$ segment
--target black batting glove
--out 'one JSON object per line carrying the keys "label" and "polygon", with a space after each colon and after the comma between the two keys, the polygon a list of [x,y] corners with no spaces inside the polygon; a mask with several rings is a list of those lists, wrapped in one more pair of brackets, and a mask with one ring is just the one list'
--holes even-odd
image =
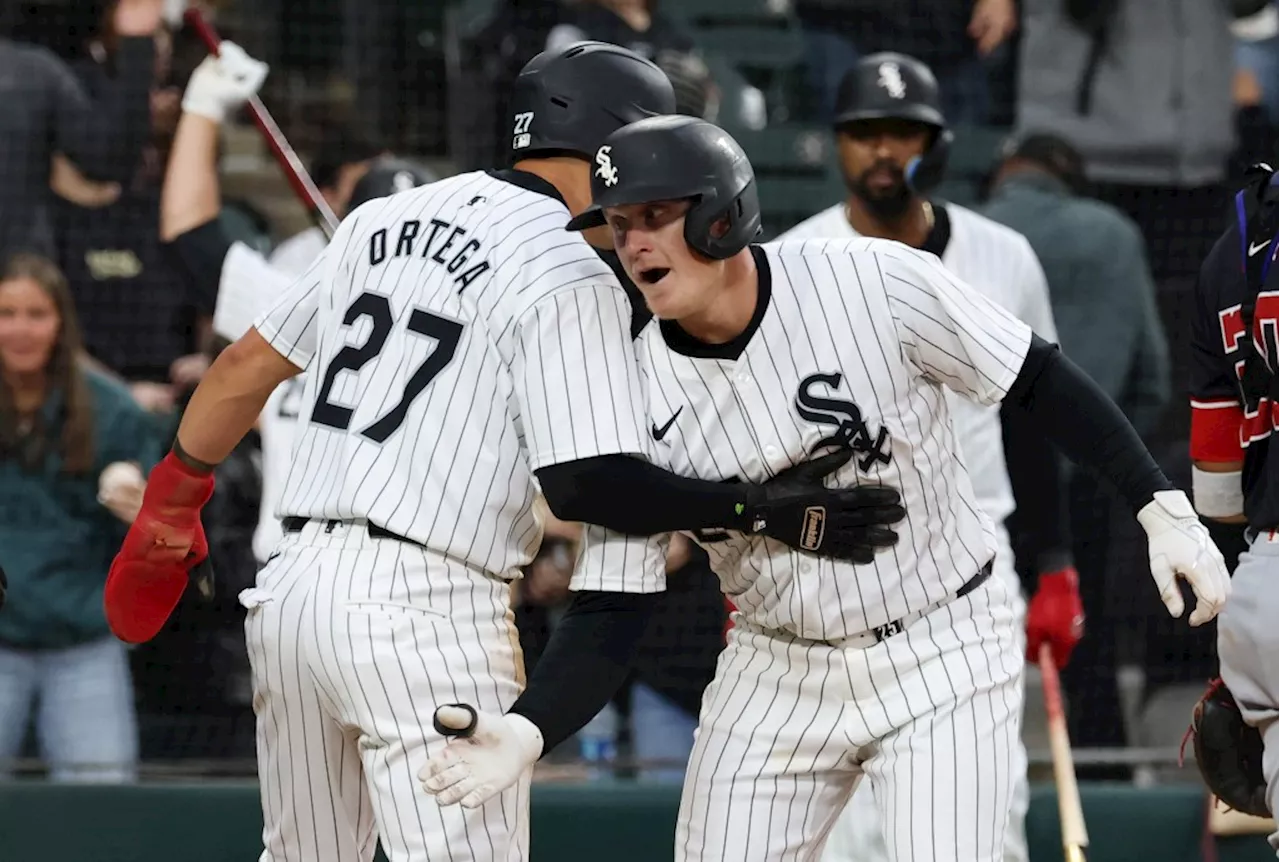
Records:
{"label": "black batting glove", "polygon": [[741,529],[749,533],[766,535],[791,547],[829,557],[864,564],[872,562],[877,550],[895,545],[899,537],[890,527],[903,519],[906,513],[897,490],[883,486],[866,486],[827,490],[822,480],[842,467],[856,454],[851,450],[843,450],[790,468],[764,484],[750,487],[743,508]]}

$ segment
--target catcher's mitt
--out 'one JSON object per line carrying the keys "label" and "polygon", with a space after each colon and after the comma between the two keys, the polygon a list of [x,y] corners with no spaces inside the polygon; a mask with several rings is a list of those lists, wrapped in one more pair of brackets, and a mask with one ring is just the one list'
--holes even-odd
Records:
{"label": "catcher's mitt", "polygon": [[1267,817],[1273,816],[1266,804],[1266,782],[1263,775],[1263,745],[1261,736],[1256,728],[1246,724],[1238,706],[1222,680],[1214,679],[1193,710],[1191,726],[1183,740],[1184,750],[1188,738],[1192,739],[1197,765],[1210,791],[1231,808],[1252,816]]}

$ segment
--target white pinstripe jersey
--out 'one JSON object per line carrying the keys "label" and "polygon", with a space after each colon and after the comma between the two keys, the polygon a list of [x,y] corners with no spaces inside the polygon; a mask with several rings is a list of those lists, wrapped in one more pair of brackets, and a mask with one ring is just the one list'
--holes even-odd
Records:
{"label": "white pinstripe jersey", "polygon": [[[991,521],[979,507],[958,451],[944,386],[985,405],[997,404],[1017,376],[1030,341],[1030,328],[947,272],[935,257],[886,240],[859,239],[773,243],[752,249],[769,302],[736,360],[703,356],[673,338],[674,327],[651,321],[637,343],[657,461],[680,474],[714,480],[763,482],[831,442],[855,448],[856,456],[834,479],[840,484],[876,483],[899,488],[907,511],[898,545],[861,566],[801,553],[768,538],[703,530],[697,537],[737,609],[758,625],[820,640],[843,638],[888,623],[953,593],[993,558],[996,543]],[[587,548],[574,589],[630,589]]]}
{"label": "white pinstripe jersey", "polygon": [[[942,263],[949,271],[1029,325],[1044,341],[1058,342],[1046,278],[1036,255],[1025,236],[976,212],[948,202],[934,207],[947,215],[951,234],[941,255]],[[957,435],[979,505],[996,523],[1003,523],[1015,509],[1015,502],[1007,469],[998,406],[983,406],[948,391]],[[781,235],[778,240],[823,239],[845,239],[859,236],[849,223],[843,202],[818,213]]]}
{"label": "white pinstripe jersey", "polygon": [[528,174],[472,172],[367,203],[345,218],[326,250],[256,326],[265,338],[294,364],[308,368],[294,453],[280,506],[281,515],[368,521],[436,551],[510,578],[530,560],[542,537],[532,505],[537,492],[533,471],[550,464],[608,454],[645,452],[640,386],[629,344],[629,308],[615,276],[579,234],[564,230],[570,214],[551,186]]}

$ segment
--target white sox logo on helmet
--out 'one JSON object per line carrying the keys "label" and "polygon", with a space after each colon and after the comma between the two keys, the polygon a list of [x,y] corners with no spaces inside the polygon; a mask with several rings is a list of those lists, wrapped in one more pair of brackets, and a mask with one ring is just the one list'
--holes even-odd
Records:
{"label": "white sox logo on helmet", "polygon": [[408,171],[399,171],[392,177],[391,186],[393,193],[405,191],[416,187],[416,182],[412,173]]}
{"label": "white sox logo on helmet", "polygon": [[906,95],[906,84],[902,77],[899,65],[894,62],[884,62],[879,65],[877,85],[884,88],[893,99],[903,99]]}
{"label": "white sox logo on helmet", "polygon": [[595,161],[598,166],[595,175],[601,177],[606,187],[611,187],[617,184],[618,180],[618,170],[612,163],[609,153],[611,152],[611,146],[605,145],[598,150]]}

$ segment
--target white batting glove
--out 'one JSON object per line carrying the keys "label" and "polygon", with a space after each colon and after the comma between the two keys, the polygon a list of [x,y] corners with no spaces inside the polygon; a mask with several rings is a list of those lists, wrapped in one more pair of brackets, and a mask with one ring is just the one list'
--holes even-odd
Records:
{"label": "white batting glove", "polygon": [[268,65],[249,56],[235,43],[225,41],[220,44],[218,57],[211,55],[205,58],[193,73],[183,96],[182,105],[183,112],[205,117],[217,123],[222,123],[230,112],[238,109],[257,93],[269,71]]}
{"label": "white batting glove", "polygon": [[532,722],[517,714],[498,715],[475,711],[460,705],[440,706],[435,713],[435,729],[455,737],[419,771],[425,792],[436,797],[440,805],[461,804],[463,808],[476,809],[516,782],[541,756],[543,748],[542,733]]}
{"label": "white batting glove", "polygon": [[1151,571],[1161,597],[1172,617],[1180,618],[1186,608],[1176,580],[1179,576],[1190,585],[1197,599],[1196,606],[1189,619],[1191,626],[1199,626],[1212,620],[1220,611],[1230,595],[1231,583],[1223,557],[1200,520],[1186,495],[1182,491],[1170,490],[1156,493],[1152,501],[1137,513],[1137,519],[1147,533]]}

